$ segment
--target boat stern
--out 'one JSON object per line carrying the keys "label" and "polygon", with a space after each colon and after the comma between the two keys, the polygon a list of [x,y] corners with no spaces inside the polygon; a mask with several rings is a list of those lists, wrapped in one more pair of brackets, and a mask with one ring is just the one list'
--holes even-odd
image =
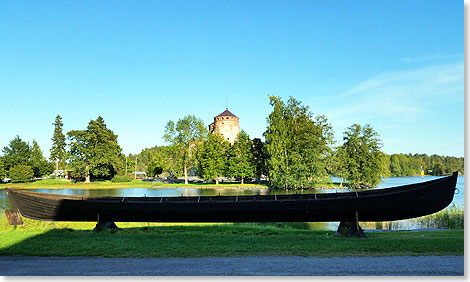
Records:
{"label": "boat stern", "polygon": [[11,208],[5,210],[5,214],[8,221],[10,225],[22,225],[23,221],[20,214],[17,206],[16,203],[11,194],[11,190],[9,189],[5,189],[7,195],[9,199],[11,206]]}

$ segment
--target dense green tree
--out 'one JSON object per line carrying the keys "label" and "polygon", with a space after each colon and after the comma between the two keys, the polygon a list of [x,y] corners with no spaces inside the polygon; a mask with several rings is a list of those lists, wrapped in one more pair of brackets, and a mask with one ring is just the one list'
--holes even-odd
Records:
{"label": "dense green tree", "polygon": [[26,182],[31,181],[34,175],[33,168],[32,170],[31,166],[22,164],[19,164],[14,166],[9,169],[9,178],[10,176],[12,182]]}
{"label": "dense green tree", "polygon": [[[124,174],[129,174],[134,172],[135,171],[140,171],[138,165],[139,161],[136,162],[136,158],[137,160],[139,159],[139,155],[135,154],[129,154],[128,156],[124,156],[122,159],[122,166]],[[137,170],[136,168],[137,166]]]}
{"label": "dense green tree", "polygon": [[26,165],[30,165],[31,149],[28,143],[24,141],[18,136],[17,136],[9,142],[9,145],[3,148],[3,158],[4,162],[5,170],[8,171],[13,167],[21,164]]}
{"label": "dense green tree", "polygon": [[165,156],[162,151],[162,153],[158,153],[152,156],[151,160],[150,161],[147,165],[147,169],[146,170],[147,176],[152,177],[152,178],[156,176],[157,177],[162,174],[164,170],[166,157]]}
{"label": "dense green tree", "polygon": [[153,177],[157,176],[158,178],[161,174],[165,174],[171,177],[175,177],[181,175],[182,168],[178,166],[180,162],[175,162],[173,158],[174,155],[172,147],[164,146],[159,147],[154,147],[152,151],[153,156],[150,161],[147,165],[146,171],[148,176]]}
{"label": "dense green tree", "polygon": [[215,179],[216,184],[219,184],[219,177],[223,176],[226,168],[225,166],[227,161],[227,151],[230,145],[228,141],[219,133],[208,133],[203,143],[200,144],[197,152],[198,168],[198,174],[204,179]]}
{"label": "dense green tree", "polygon": [[244,179],[252,178],[255,172],[255,167],[254,158],[252,150],[253,142],[249,138],[248,134],[242,130],[236,138],[233,145],[229,146],[228,150],[227,167],[227,175],[241,180],[241,184],[244,184]]}
{"label": "dense green tree", "polygon": [[380,175],[385,178],[389,177],[391,176],[390,167],[391,162],[390,160],[390,156],[385,153],[381,151],[380,150],[378,154],[379,160],[379,167]]}
{"label": "dense green tree", "polygon": [[343,145],[337,149],[340,150],[341,160],[344,166],[344,175],[352,187],[370,187],[375,186],[380,183],[384,171],[383,170],[385,166],[380,162],[385,162],[383,155],[380,151],[382,145],[378,133],[368,124],[363,127],[357,124],[353,124],[344,132]]}
{"label": "dense green tree", "polygon": [[34,173],[34,177],[40,177],[51,174],[53,172],[54,168],[53,164],[47,161],[42,152],[40,148],[38,143],[34,140],[33,139],[33,144],[31,148],[30,162],[30,166],[32,167]]}
{"label": "dense green tree", "polygon": [[0,157],[0,180],[2,180],[7,176],[6,173],[6,172],[3,159],[4,158]]}
{"label": "dense green tree", "polygon": [[147,148],[141,151],[137,156],[138,159],[137,166],[138,171],[146,171],[148,165],[158,150],[154,149],[159,147],[155,147],[153,148]]}
{"label": "dense green tree", "polygon": [[461,163],[460,160],[458,158],[452,157],[445,157],[446,168],[445,171],[446,174],[451,174],[456,171],[459,171],[460,168],[463,167],[463,160]]}
{"label": "dense green tree", "polygon": [[326,161],[327,171],[331,174],[340,177],[340,187],[342,187],[344,181],[347,174],[346,166],[344,161],[346,158],[345,154],[347,153],[339,147],[336,147],[326,159]]}
{"label": "dense green tree", "polygon": [[53,122],[54,127],[54,131],[52,139],[52,146],[50,150],[50,160],[55,163],[56,170],[65,169],[66,149],[66,138],[63,133],[63,128],[62,130],[63,124],[61,115],[57,115],[54,124]]}
{"label": "dense green tree", "polygon": [[202,120],[193,115],[188,115],[176,122],[168,121],[165,130],[164,140],[170,144],[173,149],[174,156],[174,160],[180,163],[184,174],[185,184],[188,184],[188,170],[194,166],[195,158],[195,150],[198,143],[202,142],[207,131]]}
{"label": "dense green tree", "polygon": [[90,155],[87,149],[88,143],[90,142],[89,138],[86,133],[86,130],[71,130],[67,134],[69,141],[69,149],[66,156],[68,164],[67,165],[67,170],[69,171],[69,175],[73,178],[85,178],[86,182],[90,182],[89,161]]}
{"label": "dense green tree", "polygon": [[326,169],[326,158],[331,150],[330,147],[333,142],[333,135],[332,128],[325,116],[318,116],[314,118],[308,107],[303,105],[298,101],[291,97],[286,105],[279,97],[269,96],[271,106],[273,106],[273,110],[268,117],[268,128],[264,134],[266,141],[265,145],[268,156],[267,163],[267,169],[270,183],[272,187],[297,188],[302,188],[311,187],[316,183],[323,181],[328,177]]}
{"label": "dense green tree", "polygon": [[74,174],[86,178],[86,182],[89,182],[91,177],[96,178],[103,178],[110,179],[119,172],[121,171],[123,157],[121,148],[118,143],[117,138],[113,131],[107,128],[103,118],[100,116],[95,120],[91,120],[88,125],[86,130],[73,130],[67,133],[70,141],[70,147],[68,155],[70,167]]}
{"label": "dense green tree", "polygon": [[252,150],[253,160],[255,168],[255,172],[256,180],[259,183],[260,180],[262,175],[267,175],[266,166],[267,154],[264,146],[264,142],[259,138],[254,138],[252,144]]}
{"label": "dense green tree", "polygon": [[420,159],[413,157],[410,153],[409,155],[403,154],[394,154],[390,156],[390,171],[392,176],[413,176],[420,175],[421,170],[421,166],[424,165]]}

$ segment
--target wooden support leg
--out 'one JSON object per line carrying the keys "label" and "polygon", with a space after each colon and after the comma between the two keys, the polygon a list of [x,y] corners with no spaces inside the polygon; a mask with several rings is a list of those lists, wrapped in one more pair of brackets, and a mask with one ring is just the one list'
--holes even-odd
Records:
{"label": "wooden support leg", "polygon": [[100,231],[108,229],[118,229],[117,225],[113,222],[108,221],[106,222],[102,222],[98,221],[93,231]]}
{"label": "wooden support leg", "polygon": [[356,211],[356,219],[353,221],[348,222],[342,221],[341,221],[336,233],[337,235],[350,238],[350,237],[354,237],[356,236],[361,238],[365,238],[367,237],[362,229],[359,224],[358,219],[358,215]]}
{"label": "wooden support leg", "polygon": [[12,209],[5,210],[6,217],[10,225],[22,225],[23,223],[22,219],[17,209],[12,208]]}
{"label": "wooden support leg", "polygon": [[108,229],[119,229],[113,221],[109,221],[102,217],[100,219],[100,215],[98,212],[97,217],[97,223],[93,231],[100,231]]}

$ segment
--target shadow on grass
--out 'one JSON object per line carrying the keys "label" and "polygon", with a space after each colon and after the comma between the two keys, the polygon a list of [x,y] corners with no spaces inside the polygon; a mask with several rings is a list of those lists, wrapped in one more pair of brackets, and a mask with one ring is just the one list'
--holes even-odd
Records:
{"label": "shadow on grass", "polygon": [[463,230],[453,231],[425,232],[390,232],[378,234],[370,234],[368,239],[346,238],[335,237],[332,231],[299,230],[269,226],[231,225],[215,225],[211,226],[172,226],[127,228],[97,232],[86,230],[63,229],[37,230],[12,230],[0,232],[0,255],[64,256],[139,257],[187,257],[275,255],[318,256],[373,256],[396,255],[463,255],[464,249]]}

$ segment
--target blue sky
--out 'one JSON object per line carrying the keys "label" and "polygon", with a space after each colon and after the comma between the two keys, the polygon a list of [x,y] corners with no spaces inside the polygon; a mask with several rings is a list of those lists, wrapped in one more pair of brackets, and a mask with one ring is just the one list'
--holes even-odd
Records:
{"label": "blue sky", "polygon": [[268,101],[268,94],[287,98],[292,96],[310,107],[312,113],[327,115],[339,143],[345,129],[354,123],[370,123],[381,136],[385,153],[422,153],[456,156],[464,156],[464,22],[463,3],[458,1],[206,1],[0,1],[0,47],[1,149],[16,135],[29,142],[36,139],[47,157],[51,144],[54,117],[59,114],[63,117],[64,131],[85,128],[90,120],[103,116],[109,128],[119,135],[118,140],[125,153],[137,153],[145,148],[164,144],[163,137],[165,123],[193,113],[209,125],[215,116],[224,110],[228,98],[229,109],[240,118],[240,125],[252,138],[261,137],[266,127],[266,118],[271,110]]}

